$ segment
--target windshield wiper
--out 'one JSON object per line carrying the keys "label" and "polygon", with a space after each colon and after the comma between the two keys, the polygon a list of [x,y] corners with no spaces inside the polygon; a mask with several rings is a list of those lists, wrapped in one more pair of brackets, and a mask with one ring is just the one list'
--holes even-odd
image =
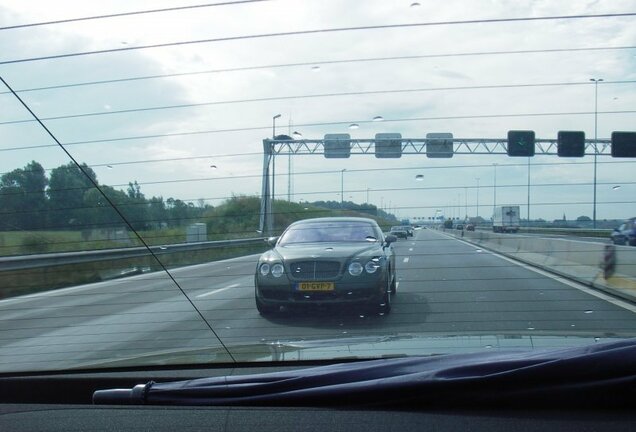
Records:
{"label": "windshield wiper", "polygon": [[252,375],[218,377],[163,383],[148,382],[129,389],[98,390],[93,394],[94,404],[211,405],[341,406],[362,405],[408,405],[427,406],[443,404],[460,405],[524,406],[533,405],[547,406],[602,407],[611,408],[631,406],[634,399],[636,376],[636,338],[622,341],[572,348],[530,351],[486,352],[470,354],[375,360],[340,364],[290,371]]}

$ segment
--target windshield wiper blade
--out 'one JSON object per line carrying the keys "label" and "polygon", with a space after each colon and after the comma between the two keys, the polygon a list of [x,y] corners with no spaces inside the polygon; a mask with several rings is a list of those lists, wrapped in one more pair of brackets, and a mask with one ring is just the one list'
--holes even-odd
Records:
{"label": "windshield wiper blade", "polygon": [[307,406],[406,405],[429,406],[442,404],[459,405],[525,406],[529,404],[544,406],[602,407],[613,408],[630,406],[633,400],[636,378],[636,338],[622,341],[571,348],[529,351],[485,352],[470,354],[374,360],[255,375],[217,377],[164,383],[147,382],[130,389],[99,390],[94,393],[92,401],[96,404],[210,405]]}

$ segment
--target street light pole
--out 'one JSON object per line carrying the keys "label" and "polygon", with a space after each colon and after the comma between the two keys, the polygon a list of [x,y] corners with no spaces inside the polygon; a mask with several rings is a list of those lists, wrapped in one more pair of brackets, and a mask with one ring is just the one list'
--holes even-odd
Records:
{"label": "street light pole", "polygon": [[[275,197],[275,152],[272,152],[272,183],[271,200],[273,204]],[[280,118],[282,114],[278,114],[274,116],[273,115],[272,137],[275,141],[276,134],[275,133],[275,127],[276,119]]]}
{"label": "street light pole", "polygon": [[341,172],[341,208],[343,207],[344,195],[344,173],[346,170],[347,169],[342,169]]}
{"label": "street light pole", "polygon": [[280,118],[281,116],[281,114],[276,114],[278,115],[273,116],[272,121],[273,119],[272,130],[272,139],[275,139],[276,135],[275,130],[276,123],[276,119]]}
{"label": "street light pole", "polygon": [[597,223],[596,207],[597,203],[597,151],[598,153],[597,142],[598,137],[597,134],[597,127],[598,105],[598,83],[604,80],[601,78],[591,78],[590,81],[594,82],[595,90],[595,98],[594,121],[595,138],[594,143],[594,164],[593,195],[593,228],[596,229]]}
{"label": "street light pole", "polygon": [[495,163],[493,164],[494,168],[494,181],[493,192],[494,196],[493,201],[493,215],[494,215],[496,208],[496,197],[497,177],[497,163]]}
{"label": "street light pole", "polygon": [[465,212],[465,216],[464,220],[466,221],[468,220],[467,209],[467,187],[464,187],[465,199],[465,204],[464,208]]}
{"label": "street light pole", "polygon": [[478,219],[479,215],[479,184],[480,178],[476,178],[477,184],[477,189],[476,206],[476,216]]}
{"label": "street light pole", "polygon": [[530,157],[528,157],[527,176],[527,225],[530,226]]}

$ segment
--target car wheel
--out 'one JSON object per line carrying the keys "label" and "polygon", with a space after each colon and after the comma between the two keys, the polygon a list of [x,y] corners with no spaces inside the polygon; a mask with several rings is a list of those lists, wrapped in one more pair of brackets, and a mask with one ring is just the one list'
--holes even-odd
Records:
{"label": "car wheel", "polygon": [[255,294],[255,299],[256,307],[261,316],[268,316],[273,314],[279,310],[279,308],[275,306],[265,305]]}
{"label": "car wheel", "polygon": [[383,314],[389,314],[391,310],[392,296],[392,290],[391,283],[387,281],[387,284],[385,292],[381,302],[378,307],[378,313]]}
{"label": "car wheel", "polygon": [[390,293],[393,295],[397,294],[396,293],[397,284],[396,283],[396,279],[395,275],[394,275],[390,288]]}

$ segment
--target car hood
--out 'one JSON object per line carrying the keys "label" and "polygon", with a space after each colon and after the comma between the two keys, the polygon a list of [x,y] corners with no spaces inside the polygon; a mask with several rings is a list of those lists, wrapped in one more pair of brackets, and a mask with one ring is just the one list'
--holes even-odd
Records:
{"label": "car hood", "polygon": [[266,340],[250,344],[228,346],[232,357],[220,346],[201,348],[157,351],[131,357],[68,365],[72,369],[182,365],[202,365],[218,363],[232,363],[304,361],[334,361],[423,356],[475,353],[490,350],[520,350],[531,351],[536,349],[567,348],[624,339],[617,337],[597,337],[590,335],[561,335],[477,334],[442,336],[427,336],[408,334],[361,336],[322,339],[288,339]]}
{"label": "car hood", "polygon": [[285,261],[303,259],[336,259],[338,260],[350,258],[363,254],[381,254],[382,250],[379,242],[367,243],[362,242],[357,244],[353,243],[312,243],[282,246],[278,246],[271,251],[276,257]]}

